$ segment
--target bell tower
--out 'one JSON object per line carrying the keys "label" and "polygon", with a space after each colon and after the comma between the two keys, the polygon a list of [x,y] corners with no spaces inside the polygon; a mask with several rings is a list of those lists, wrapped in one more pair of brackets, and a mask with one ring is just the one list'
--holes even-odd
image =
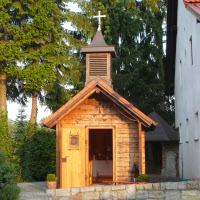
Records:
{"label": "bell tower", "polygon": [[103,81],[109,86],[112,87],[112,58],[117,56],[116,55],[115,48],[114,46],[108,46],[105,41],[102,34],[101,29],[101,17],[105,17],[105,15],[100,15],[100,10],[98,16],[94,16],[94,18],[98,18],[98,29],[96,34],[92,42],[89,46],[83,47],[81,48],[81,52],[86,55],[86,79],[85,86],[89,83],[95,78],[99,78]]}

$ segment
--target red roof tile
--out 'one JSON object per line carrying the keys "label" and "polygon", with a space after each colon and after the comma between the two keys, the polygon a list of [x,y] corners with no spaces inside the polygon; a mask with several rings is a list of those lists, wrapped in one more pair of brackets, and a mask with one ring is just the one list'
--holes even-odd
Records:
{"label": "red roof tile", "polygon": [[184,2],[185,4],[190,3],[200,3],[200,0],[184,0]]}
{"label": "red roof tile", "polygon": [[147,125],[147,127],[154,125],[155,127],[156,123],[155,122],[139,110],[122,97],[106,84],[101,80],[97,80],[94,80],[90,83],[82,90],[75,96],[57,111],[47,119],[44,122],[43,120],[43,125],[48,126],[54,122],[62,113],[68,110],[74,103],[78,101],[82,98],[92,89],[96,86],[98,86],[103,90],[109,94],[113,97],[123,106],[124,106],[136,116],[137,116],[138,120],[141,121]]}
{"label": "red roof tile", "polygon": [[187,9],[198,19],[200,20],[200,0],[183,0]]}

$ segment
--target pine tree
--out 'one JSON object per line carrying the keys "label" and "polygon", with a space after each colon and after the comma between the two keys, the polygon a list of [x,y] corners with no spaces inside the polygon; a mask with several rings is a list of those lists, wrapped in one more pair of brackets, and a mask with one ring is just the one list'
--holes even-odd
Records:
{"label": "pine tree", "polygon": [[18,111],[17,117],[15,123],[16,129],[14,138],[14,142],[18,145],[22,142],[23,137],[24,137],[27,124],[28,123],[26,119],[27,117],[26,113],[25,115],[25,110],[22,106]]}
{"label": "pine tree", "polygon": [[[164,35],[163,26],[166,19],[166,1],[162,0],[158,1],[157,0],[145,1],[132,1],[124,0],[110,1],[102,0],[104,1],[94,0],[88,1],[75,1],[83,11],[82,22],[88,20],[90,25],[98,26],[92,17],[92,15],[96,15],[97,11],[100,10],[106,15],[106,18],[102,20],[102,32],[108,45],[115,45],[117,56],[113,61],[113,85],[115,90],[124,97],[145,113],[148,114],[154,110],[162,112],[161,111],[165,109],[165,103],[166,99],[164,93],[164,67],[163,60],[164,56],[163,49],[163,44],[162,40]],[[91,33],[80,26],[75,15],[71,15],[71,20],[80,31],[91,36]],[[92,30],[89,27],[88,30]]]}
{"label": "pine tree", "polygon": [[[16,77],[23,81],[23,87],[32,97],[32,110],[30,122],[33,123],[36,121],[37,99],[38,93],[45,87],[61,75],[65,76],[65,81],[69,84],[75,85],[76,88],[80,84],[80,80],[78,80],[79,74],[82,68],[78,60],[73,56],[73,50],[77,48],[77,45],[85,44],[78,39],[74,38],[72,34],[67,34],[61,25],[67,19],[66,14],[68,11],[65,7],[65,1],[41,0],[28,0],[26,1],[7,1],[3,3],[4,12],[9,18],[7,24],[9,24],[10,29],[16,29],[13,39],[18,46],[16,45],[15,49],[20,56],[13,57],[13,63],[9,65],[9,59],[5,60],[6,67],[4,71],[10,76]],[[5,73],[2,71],[2,79],[6,80]],[[16,60],[22,61],[17,64],[22,66],[16,66]],[[5,30],[1,30],[2,34],[6,35]],[[7,50],[13,50],[10,45]],[[2,50],[5,50],[4,46],[0,46]],[[12,23],[14,18],[15,23]],[[70,43],[70,46],[67,44]]]}

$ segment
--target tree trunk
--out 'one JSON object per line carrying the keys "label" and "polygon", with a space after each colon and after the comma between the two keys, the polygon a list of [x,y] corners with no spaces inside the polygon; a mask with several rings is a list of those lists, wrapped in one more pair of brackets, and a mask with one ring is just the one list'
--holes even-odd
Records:
{"label": "tree trunk", "polygon": [[33,91],[32,94],[32,108],[30,122],[32,124],[36,122],[37,114],[37,91]]}
{"label": "tree trunk", "polygon": [[0,72],[0,114],[2,110],[5,114],[6,110],[6,73],[4,72]]}

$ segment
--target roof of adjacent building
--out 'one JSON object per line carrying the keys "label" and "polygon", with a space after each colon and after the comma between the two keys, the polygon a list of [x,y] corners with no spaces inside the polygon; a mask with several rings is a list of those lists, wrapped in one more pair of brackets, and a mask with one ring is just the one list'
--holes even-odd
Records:
{"label": "roof of adjacent building", "polygon": [[105,41],[103,37],[102,32],[98,30],[90,45],[83,47],[81,47],[81,52],[84,53],[111,53],[113,57],[116,57],[115,47],[113,46],[108,46]]}
{"label": "roof of adjacent building", "polygon": [[130,114],[137,120],[139,121],[146,127],[156,126],[158,124],[149,117],[147,116],[122,97],[111,88],[99,78],[97,78],[93,80],[88,85],[75,96],[58,110],[55,113],[45,120],[44,120],[42,124],[47,127],[52,128],[53,126],[70,112],[72,111],[71,108],[75,109],[72,107],[80,104],[85,97],[89,97],[92,93],[91,92],[95,93],[95,87],[97,88],[105,95],[113,101],[123,109]]}
{"label": "roof of adjacent building", "polygon": [[200,20],[200,0],[183,0],[187,9],[199,20]]}
{"label": "roof of adjacent building", "polygon": [[145,139],[145,141],[150,142],[156,142],[160,141],[160,142],[179,141],[179,133],[172,128],[158,113],[154,112],[153,112],[148,115],[148,116],[157,123],[157,125],[153,131],[150,131],[146,132]]}

